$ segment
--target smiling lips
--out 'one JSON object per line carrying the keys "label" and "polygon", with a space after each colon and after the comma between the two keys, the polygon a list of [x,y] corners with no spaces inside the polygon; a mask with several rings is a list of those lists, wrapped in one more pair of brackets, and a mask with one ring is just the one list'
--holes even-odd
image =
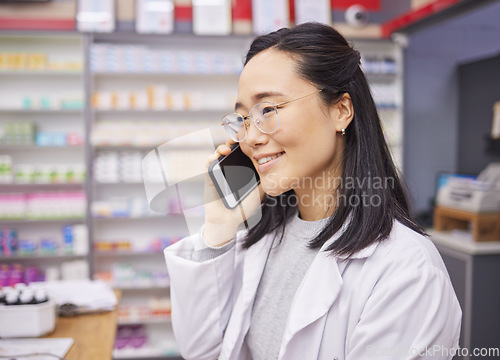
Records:
{"label": "smiling lips", "polygon": [[268,156],[264,157],[257,160],[259,165],[262,165],[268,163],[268,162],[277,158],[283,155],[284,153],[285,152],[281,152],[274,155],[270,156]]}

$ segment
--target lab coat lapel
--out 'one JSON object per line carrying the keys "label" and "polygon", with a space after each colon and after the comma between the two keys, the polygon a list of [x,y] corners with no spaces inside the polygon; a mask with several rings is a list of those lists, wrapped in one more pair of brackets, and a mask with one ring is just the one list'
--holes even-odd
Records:
{"label": "lab coat lapel", "polygon": [[242,290],[244,303],[246,308],[253,304],[258,286],[263,273],[270,249],[273,242],[271,236],[266,236],[266,238],[260,241],[249,248],[245,257],[244,268],[243,286]]}
{"label": "lab coat lapel", "polygon": [[[327,314],[333,304],[339,295],[343,284],[342,275],[350,262],[345,256],[332,256],[329,251],[323,251],[327,248],[328,241],[322,248],[312,263],[305,276],[296,294],[291,308],[280,351],[280,359],[293,359],[292,353],[288,354],[287,348],[294,336],[298,332]],[[301,345],[301,358],[316,358],[321,337],[318,337],[318,344],[309,343]],[[375,243],[353,255],[350,259],[356,259],[365,258],[371,256],[379,243]]]}
{"label": "lab coat lapel", "polygon": [[234,359],[238,359],[238,353],[241,349],[246,333],[250,325],[251,317],[251,313],[257,290],[272,243],[272,236],[267,236],[246,250],[244,264],[242,289],[235,305],[238,309],[233,310],[234,317],[231,318],[228,327],[229,334],[227,331],[226,337],[229,341],[226,348],[230,351],[230,355],[220,358]]}
{"label": "lab coat lapel", "polygon": [[[308,325],[317,320],[327,313],[339,294],[343,283],[338,263],[338,259],[331,256],[328,252],[320,251],[313,261],[304,278],[296,294],[290,310],[290,314],[282,343],[282,354],[286,351],[286,347],[295,334]],[[344,262],[339,266],[346,266]]]}

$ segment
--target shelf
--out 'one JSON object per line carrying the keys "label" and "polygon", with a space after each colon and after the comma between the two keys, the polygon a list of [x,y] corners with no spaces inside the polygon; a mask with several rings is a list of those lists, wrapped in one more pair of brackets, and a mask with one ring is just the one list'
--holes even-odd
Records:
{"label": "shelf", "polygon": [[[97,186],[105,186],[103,187],[110,186],[144,186],[145,182],[144,181],[134,182],[100,182],[94,181],[94,185]],[[183,180],[183,182],[188,183],[204,183],[205,180],[203,176],[203,178],[196,177],[192,179]],[[160,181],[161,182],[153,182],[149,181],[146,183],[153,185],[164,186],[164,182]]]}
{"label": "shelf", "polygon": [[205,78],[209,78],[213,77],[215,78],[226,77],[230,78],[239,77],[240,73],[179,73],[157,72],[92,72],[92,75],[99,77],[119,77],[117,78],[126,77],[155,77],[153,78],[162,77],[183,77],[181,78],[191,77],[195,78],[195,80],[201,77]]}
{"label": "shelf", "polygon": [[83,76],[83,71],[59,71],[40,69],[42,70],[0,70],[0,76],[56,76]]}
{"label": "shelf", "polygon": [[[165,141],[159,144],[143,145],[95,145],[93,146],[95,150],[113,150],[117,151],[128,150],[142,150],[146,151],[155,149],[157,147],[161,146],[166,143],[174,139],[166,139]],[[204,150],[208,147],[200,145],[191,145],[187,144],[184,146],[178,146],[162,147],[162,150]],[[218,144],[217,139],[214,139],[214,142]],[[226,140],[225,138],[223,142],[222,139],[220,143],[224,143]]]}
{"label": "shelf", "polygon": [[49,150],[60,149],[69,150],[67,149],[82,150],[84,147],[81,145],[67,146],[48,146],[28,145],[0,145],[0,151],[24,150],[32,151],[33,150]]}
{"label": "shelf", "polygon": [[[150,216],[134,217],[119,216],[113,217],[104,217],[96,216],[92,217],[93,220],[105,222],[108,221],[118,221],[116,222],[134,220],[140,221],[155,220],[153,221],[160,220],[164,221],[168,218],[177,217],[180,219],[184,219],[184,214],[180,213],[174,213],[162,214]],[[201,215],[193,215],[193,218],[197,218],[204,219],[204,215],[200,214]]]}
{"label": "shelf", "polygon": [[152,114],[159,115],[176,114],[174,115],[183,114],[192,114],[221,113],[223,114],[232,112],[232,109],[190,109],[178,110],[166,109],[162,110],[148,109],[93,109],[92,111],[97,114],[114,114],[118,115],[129,114]]}
{"label": "shelf", "polygon": [[150,324],[167,323],[171,322],[171,318],[170,316],[166,316],[162,317],[158,316],[154,317],[142,319],[137,319],[135,320],[131,319],[127,320],[123,320],[119,319],[117,322],[118,325],[131,325],[146,324]]}
{"label": "shelf", "polygon": [[132,291],[153,290],[163,290],[168,289],[171,287],[169,285],[165,284],[166,285],[161,284],[157,284],[155,285],[109,285],[114,289],[124,291]]}
{"label": "shelf", "polygon": [[156,360],[183,360],[183,358],[179,355],[154,355],[140,354],[138,350],[138,354],[123,355],[119,355],[113,354],[113,359],[116,360],[135,360],[139,359]]}
{"label": "shelf", "polygon": [[432,241],[437,245],[453,249],[469,255],[489,255],[500,254],[500,241],[493,241],[475,242],[472,237],[471,233],[467,231],[456,230],[452,231],[439,231],[431,229],[428,233]]}
{"label": "shelf", "polygon": [[83,218],[75,218],[53,219],[0,219],[0,225],[7,225],[26,224],[30,224],[51,223],[70,223],[74,224],[79,223],[83,223],[86,219],[82,217]]}
{"label": "shelf", "polygon": [[97,32],[93,34],[95,44],[96,43],[108,43],[128,45],[138,43],[142,45],[158,45],[173,44],[177,43],[184,44],[189,41],[198,44],[200,41],[204,43],[209,42],[209,44],[216,43],[217,45],[224,44],[231,42],[239,44],[244,40],[252,41],[253,35],[241,34],[217,35],[196,35],[192,33],[176,32],[169,34],[166,38],[165,34],[158,34],[150,33],[144,34],[126,31],[118,31],[116,32],[106,33],[102,32],[102,33]]}
{"label": "shelf", "polygon": [[11,108],[0,108],[0,114],[52,114],[68,115],[71,114],[82,114],[84,109],[33,109]]}
{"label": "shelf", "polygon": [[[140,185],[144,186],[144,181],[132,182],[102,182],[94,181],[94,185],[99,186],[120,186],[127,185],[136,186]],[[154,185],[158,184],[159,185],[164,183],[162,182],[155,182]],[[152,182],[147,182],[150,183]]]}
{"label": "shelf", "polygon": [[376,104],[378,113],[379,112],[398,112],[402,109],[398,106],[389,107],[385,106],[377,106],[377,104]]}
{"label": "shelf", "polygon": [[27,255],[4,256],[0,256],[0,262],[8,261],[31,260],[39,261],[40,260],[61,260],[59,261],[69,260],[86,257],[88,255],[65,254],[25,254]]}
{"label": "shelf", "polygon": [[21,191],[42,190],[46,190],[69,189],[80,189],[85,185],[82,183],[43,183],[39,184],[33,183],[0,183],[0,191]]}
{"label": "shelf", "polygon": [[94,253],[96,257],[126,257],[143,256],[158,255],[162,255],[164,251],[129,251],[125,250],[113,251],[101,251],[95,250]]}
{"label": "shelf", "polygon": [[145,216],[137,217],[121,216],[109,217],[99,216],[95,216],[94,215],[93,220],[100,221],[118,221],[139,220],[165,220],[166,215],[164,214],[160,214],[162,215],[154,216]]}
{"label": "shelf", "polygon": [[366,78],[370,81],[374,81],[375,82],[379,81],[386,82],[393,81],[396,79],[400,76],[398,73],[365,73]]}
{"label": "shelf", "polygon": [[118,151],[123,150],[152,150],[156,147],[160,145],[161,144],[155,144],[157,145],[151,144],[153,145],[94,145],[94,149],[99,150],[114,150]]}

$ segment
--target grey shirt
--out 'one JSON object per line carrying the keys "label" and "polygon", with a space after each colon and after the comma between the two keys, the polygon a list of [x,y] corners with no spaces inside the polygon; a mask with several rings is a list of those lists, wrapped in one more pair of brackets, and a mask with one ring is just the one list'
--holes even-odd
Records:
{"label": "grey shirt", "polygon": [[318,249],[311,249],[307,246],[309,241],[317,235],[327,223],[328,219],[310,222],[301,220],[297,215],[287,224],[282,242],[277,238],[270,252],[257,292],[252,312],[250,328],[244,340],[253,360],[264,360],[277,359],[278,357],[284,331],[294,296],[307,270],[318,252]]}

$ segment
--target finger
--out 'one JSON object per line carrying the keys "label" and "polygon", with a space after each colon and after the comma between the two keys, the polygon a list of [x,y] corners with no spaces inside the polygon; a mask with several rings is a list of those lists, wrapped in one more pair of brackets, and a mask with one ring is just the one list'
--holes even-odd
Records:
{"label": "finger", "polygon": [[225,145],[229,148],[237,142],[232,139],[232,138],[228,138]]}
{"label": "finger", "polygon": [[217,159],[222,155],[217,152],[214,152],[214,153],[208,156],[207,161],[207,167],[213,162],[217,160]]}
{"label": "finger", "polygon": [[226,144],[222,144],[217,147],[216,152],[217,152],[222,155],[226,155],[230,153],[231,151],[230,147]]}

